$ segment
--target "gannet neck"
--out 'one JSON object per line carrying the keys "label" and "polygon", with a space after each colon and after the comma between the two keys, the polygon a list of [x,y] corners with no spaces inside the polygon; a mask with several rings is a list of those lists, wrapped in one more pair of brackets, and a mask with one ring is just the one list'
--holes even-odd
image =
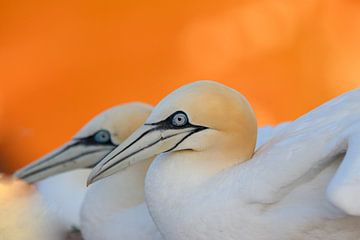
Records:
{"label": "gannet neck", "polygon": [[[100,230],[104,233],[103,234],[101,239],[108,240],[118,239],[135,240],[161,240],[163,239],[154,222],[148,211],[145,202],[137,206],[123,211],[119,214],[118,214],[104,223],[103,229]],[[94,240],[99,240],[99,238],[94,238]]]}
{"label": "gannet neck", "polygon": [[152,158],[128,168],[126,170],[113,175],[106,179],[95,184],[89,186],[84,199],[81,210],[81,228],[85,239],[101,239],[102,235],[96,236],[97,232],[101,234],[100,230],[96,231],[97,228],[102,228],[104,223],[110,219],[115,215],[132,208],[136,207],[144,202],[144,181],[147,169],[152,161]]}
{"label": "gannet neck", "polygon": [[[170,209],[176,204],[183,205],[188,201],[189,195],[195,196],[205,185],[211,185],[217,176],[221,178],[223,173],[235,165],[243,161],[237,158],[231,158],[222,152],[209,150],[211,151],[201,152],[187,151],[167,153],[162,154],[154,160],[148,171],[145,182],[148,186],[146,189],[147,202],[153,209],[155,205],[159,208],[164,208],[167,203],[171,203]],[[281,131],[288,123],[284,123],[274,127],[268,127],[265,129],[260,129],[258,138],[262,139],[262,143],[270,139],[273,134]],[[165,191],[164,187],[168,187]]]}
{"label": "gannet neck", "polygon": [[36,187],[46,203],[56,212],[60,219],[62,219],[67,228],[70,229],[75,226],[78,227],[80,226],[80,211],[87,188],[85,187],[86,179],[91,169],[78,169],[69,172],[63,173],[47,178],[36,183]]}
{"label": "gannet neck", "polygon": [[167,179],[167,186],[170,186],[170,191],[172,196],[177,195],[182,195],[187,192],[196,191],[196,189],[207,183],[211,179],[219,173],[241,161],[235,158],[227,159],[219,154],[213,153],[186,151],[180,151],[182,152],[165,153],[156,158],[156,159],[149,169],[146,180],[146,185],[151,185],[156,178],[156,183],[163,184],[161,179]]}

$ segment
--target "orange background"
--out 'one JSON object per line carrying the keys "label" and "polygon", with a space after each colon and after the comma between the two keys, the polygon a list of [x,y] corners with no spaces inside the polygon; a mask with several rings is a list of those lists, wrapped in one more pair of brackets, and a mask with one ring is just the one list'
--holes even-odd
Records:
{"label": "orange background", "polygon": [[260,125],[270,124],[293,119],[336,95],[359,86],[360,76],[360,1],[351,0],[315,0],[211,1],[207,0],[185,1],[137,1],[101,0],[61,1],[13,0],[0,3],[0,171],[10,171],[38,157],[69,139],[81,126],[97,113],[108,107],[124,102],[138,100],[155,104],[166,94],[183,84],[199,79],[212,79],[222,82],[243,92],[250,100],[258,116]]}

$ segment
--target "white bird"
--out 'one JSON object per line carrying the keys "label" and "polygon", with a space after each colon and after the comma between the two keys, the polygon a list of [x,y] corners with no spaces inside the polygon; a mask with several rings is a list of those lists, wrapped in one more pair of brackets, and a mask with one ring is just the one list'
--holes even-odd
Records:
{"label": "white bird", "polygon": [[[350,92],[331,101],[289,124],[266,143],[254,154],[256,139],[256,119],[250,106],[244,97],[236,91],[221,84],[208,81],[200,81],[180,88],[166,97],[156,106],[144,125],[137,130],[99,163],[93,170],[88,179],[89,184],[151,157],[157,156],[150,166],[146,176],[145,187],[146,202],[153,220],[166,240],[180,240],[195,239],[200,240],[231,239],[256,240],[321,239],[346,239],[351,240],[360,239],[360,218],[351,216],[345,211],[348,203],[341,200],[341,195],[336,194],[345,187],[341,179],[352,179],[359,176],[359,163],[357,153],[358,133],[360,129],[360,90]],[[357,173],[351,170],[349,166],[357,167]]]}
{"label": "white bird", "polygon": [[54,215],[48,210],[48,207],[41,197],[34,188],[19,180],[10,179],[10,177],[0,176],[0,239],[3,240],[60,240],[64,239],[64,228]]}
{"label": "white bird", "polygon": [[[75,218],[81,216],[80,220],[81,232],[86,240],[93,239],[100,240],[121,238],[138,240],[143,239],[160,239],[160,235],[150,216],[144,203],[144,180],[147,169],[152,159],[132,167],[121,173],[115,175],[107,181],[92,185],[85,190],[86,182],[84,178],[85,170],[78,170],[66,173],[63,172],[84,168],[92,168],[101,158],[105,154],[130,135],[137,127],[141,126],[149,115],[152,109],[149,105],[134,103],[119,106],[106,111],[93,119],[75,136],[71,142],[41,159],[18,171],[15,175],[31,183],[42,180],[39,185],[43,195],[45,191],[48,202],[58,208],[60,213],[64,212]],[[66,200],[68,204],[63,204],[62,200]],[[111,228],[118,223],[122,225]],[[63,173],[58,176],[52,175]],[[72,204],[74,200],[77,204]]]}

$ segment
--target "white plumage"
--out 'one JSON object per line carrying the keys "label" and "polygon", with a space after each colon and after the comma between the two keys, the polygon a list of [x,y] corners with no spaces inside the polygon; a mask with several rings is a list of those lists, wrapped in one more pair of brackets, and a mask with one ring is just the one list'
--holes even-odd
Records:
{"label": "white plumage", "polygon": [[256,138],[256,125],[254,116],[245,99],[235,91],[217,83],[205,81],[191,84],[177,90],[165,98],[156,106],[144,125],[137,130],[94,168],[89,178],[90,183],[105,177],[150,157],[157,156],[148,170],[145,186],[146,201],[152,217],[165,238],[169,240],[182,240],[195,239],[199,240],[236,239],[250,240],[327,239],[344,239],[353,240],[360,239],[360,218],[348,215],[357,212],[357,200],[349,201],[351,190],[356,190],[359,177],[358,144],[358,132],[360,125],[360,90],[350,92],[327,103],[293,122],[289,123],[280,131],[276,133],[253,155]]}
{"label": "white plumage", "polygon": [[59,174],[40,181],[36,183],[36,187],[39,193],[48,206],[54,211],[57,216],[66,227],[68,230],[74,227],[79,228],[80,226],[80,211],[83,200],[87,189],[85,183],[91,169],[80,169]]}
{"label": "white plumage", "polygon": [[[84,203],[82,207],[81,222],[81,227],[85,240],[114,240],[112,239],[145,240],[162,239],[152,219],[144,202],[144,184],[145,174],[152,159],[148,160],[132,166],[119,173],[113,175],[100,182],[90,185],[85,197]],[[271,135],[283,128],[283,124],[273,127],[260,128],[258,136],[262,143],[269,139]]]}
{"label": "white plumage", "polygon": [[145,175],[149,165],[153,159],[151,159],[130,167],[119,173],[113,175],[103,181],[90,185],[85,197],[81,213],[81,227],[85,240],[110,240],[117,239],[140,240],[153,240],[162,239],[150,216],[144,201],[144,183]]}

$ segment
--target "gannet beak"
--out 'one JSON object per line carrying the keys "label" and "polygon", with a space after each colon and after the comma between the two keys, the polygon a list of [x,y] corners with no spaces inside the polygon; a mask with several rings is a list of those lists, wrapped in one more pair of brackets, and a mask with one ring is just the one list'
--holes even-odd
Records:
{"label": "gannet beak", "polygon": [[153,124],[145,124],[133,133],[130,137],[117,147],[96,165],[93,169],[88,178],[87,184],[89,185],[101,179],[111,175],[128,167],[135,164],[140,161],[153,157],[161,153],[173,151],[188,137],[197,132],[207,129],[206,127],[193,125],[190,124],[183,128],[172,128],[159,123]]}
{"label": "gannet beak", "polygon": [[14,175],[18,178],[23,180],[29,183],[33,183],[54,175],[65,172],[70,170],[82,168],[88,168],[92,167],[103,157],[114,149],[115,145],[86,144],[79,139],[75,139],[56,150],[48,154],[36,161],[28,165],[17,171]]}

